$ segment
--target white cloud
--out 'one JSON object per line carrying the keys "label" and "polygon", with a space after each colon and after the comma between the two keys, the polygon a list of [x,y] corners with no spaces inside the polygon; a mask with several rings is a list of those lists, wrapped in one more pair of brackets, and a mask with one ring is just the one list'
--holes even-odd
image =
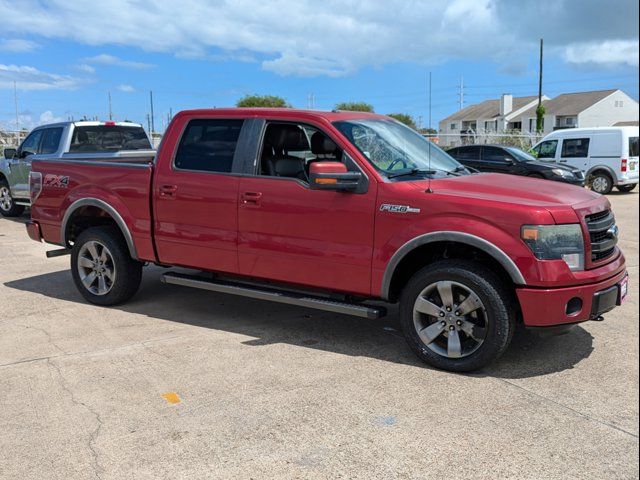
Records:
{"label": "white cloud", "polygon": [[44,124],[55,123],[64,121],[64,117],[56,116],[49,110],[46,111],[40,114],[39,119],[39,124]]}
{"label": "white cloud", "polygon": [[84,82],[80,79],[72,76],[55,74],[41,71],[33,67],[29,66],[5,65],[0,63],[0,88],[13,88],[15,81],[19,89],[24,90],[72,89],[75,89]]}
{"label": "white cloud", "polygon": [[586,64],[590,63],[601,64],[626,64],[635,67],[639,67],[639,44],[638,40],[607,40],[609,41],[580,43],[569,45],[564,51],[564,57],[567,62],[575,64]]}
{"label": "white cloud", "polygon": [[113,66],[136,69],[146,69],[153,68],[155,65],[147,63],[132,61],[124,60],[112,55],[106,54],[102,54],[91,57],[86,58],[83,60],[89,63],[99,64]]}
{"label": "white cloud", "polygon": [[[30,130],[37,126],[47,124],[61,122],[65,120],[65,117],[57,116],[50,110],[46,110],[36,117],[30,112],[26,112],[20,113],[18,117],[19,127],[20,130],[25,129]],[[0,129],[5,129],[11,131],[16,131],[16,122],[15,118],[12,118],[6,122],[0,124]]]}
{"label": "white cloud", "polygon": [[11,53],[26,53],[31,52],[37,49],[40,45],[34,41],[23,39],[0,39],[0,51]]}
{"label": "white cloud", "polygon": [[117,89],[122,92],[129,93],[135,92],[136,90],[133,86],[126,84],[122,84],[118,86]]}
{"label": "white cloud", "polygon": [[[291,1],[287,0],[210,2],[202,0],[168,0],[153,3],[122,0],[106,0],[92,3],[90,14],[83,3],[58,0],[23,0],[19,2],[0,2],[0,16],[5,31],[66,39],[93,46],[111,45],[172,54],[183,58],[224,59],[239,56],[260,61],[265,69],[285,75],[314,76],[318,75],[339,76],[370,66],[375,67],[396,62],[436,63],[446,59],[465,58],[476,61],[491,60],[505,66],[518,61],[535,51],[537,38],[544,37],[550,53],[570,45],[580,45],[586,42],[629,41],[638,37],[638,2],[630,0],[609,0],[606,9],[600,0],[572,0],[552,1],[526,0],[431,0],[424,2],[357,0]],[[121,59],[112,55],[103,54],[86,60],[87,63],[134,68],[151,68],[150,63]],[[630,63],[618,55],[608,57],[607,63]],[[600,55],[590,55],[596,63]]]}
{"label": "white cloud", "polygon": [[95,69],[93,66],[86,64],[80,64],[73,67],[77,70],[82,72],[91,74],[95,73]]}

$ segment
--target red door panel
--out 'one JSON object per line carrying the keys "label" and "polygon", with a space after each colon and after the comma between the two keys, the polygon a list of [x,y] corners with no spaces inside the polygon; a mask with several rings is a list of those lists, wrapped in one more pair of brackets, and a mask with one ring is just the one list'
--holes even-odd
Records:
{"label": "red door panel", "polygon": [[309,286],[368,295],[370,291],[370,285],[376,184],[372,182],[366,194],[312,190],[297,180],[255,176],[240,179],[238,218],[239,235],[238,244],[239,270],[241,274]]}
{"label": "red door panel", "polygon": [[201,269],[233,273],[238,272],[237,251],[237,209],[238,189],[240,177],[231,175],[180,171],[160,172],[156,173],[155,190],[155,236],[158,258],[164,263]]}

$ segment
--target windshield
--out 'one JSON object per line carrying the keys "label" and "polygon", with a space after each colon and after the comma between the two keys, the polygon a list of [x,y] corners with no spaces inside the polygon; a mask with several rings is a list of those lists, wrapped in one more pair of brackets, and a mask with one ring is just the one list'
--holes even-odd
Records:
{"label": "windshield", "polygon": [[536,158],[530,154],[523,151],[517,148],[513,147],[506,147],[506,150],[514,156],[517,160],[522,161],[529,161],[536,160]]}
{"label": "windshield", "polygon": [[378,119],[364,119],[335,122],[334,126],[363,154],[376,169],[388,178],[400,180],[415,177],[450,175],[459,175],[468,171],[463,166],[430,141],[411,129],[395,121]]}

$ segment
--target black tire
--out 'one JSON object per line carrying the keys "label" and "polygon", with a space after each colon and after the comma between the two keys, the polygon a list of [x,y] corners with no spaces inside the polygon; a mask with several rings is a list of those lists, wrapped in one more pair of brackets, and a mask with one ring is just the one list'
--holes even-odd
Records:
{"label": "black tire", "polygon": [[[423,268],[413,276],[403,290],[400,300],[400,321],[404,335],[410,347],[419,358],[431,366],[444,370],[455,372],[466,372],[480,369],[490,364],[499,358],[507,348],[512,338],[515,328],[515,306],[512,293],[505,287],[503,282],[490,270],[477,262],[466,260],[442,260]],[[484,335],[483,342],[467,355],[460,358],[451,358],[433,350],[436,346],[427,344],[420,338],[414,317],[414,309],[418,296],[427,288],[435,283],[445,281],[462,285],[475,294],[482,303],[483,309],[478,310],[485,320],[483,329]],[[445,319],[424,315],[425,320],[429,322],[430,327],[442,322],[443,326]],[[439,336],[440,341],[444,340],[444,335],[450,337],[448,330],[456,327],[450,326],[445,328]],[[462,343],[474,340],[462,332],[459,337]],[[415,313],[419,318],[424,314]]]}
{"label": "black tire", "polygon": [[630,192],[636,188],[637,184],[638,183],[635,184],[619,185],[616,187],[619,191],[623,193],[627,193]]}
{"label": "black tire", "polygon": [[6,179],[0,179],[0,214],[5,217],[16,217],[20,216],[24,212],[25,206],[21,205],[17,205],[11,195],[10,187]]}
{"label": "black tire", "polygon": [[[71,255],[71,269],[74,282],[78,290],[87,301],[95,305],[109,306],[123,303],[130,299],[137,291],[141,282],[143,264],[131,258],[127,245],[118,229],[110,226],[102,226],[98,227],[92,227],[82,231],[74,243]],[[86,252],[87,246],[97,244],[106,247],[111,261],[106,262],[113,268],[114,278],[106,293],[98,294],[90,289],[83,283],[81,269],[89,270],[85,267],[79,267],[81,252]]]}
{"label": "black tire", "polygon": [[608,194],[612,191],[614,184],[612,177],[607,173],[603,171],[592,173],[589,180],[589,185],[590,189],[597,193],[604,195]]}

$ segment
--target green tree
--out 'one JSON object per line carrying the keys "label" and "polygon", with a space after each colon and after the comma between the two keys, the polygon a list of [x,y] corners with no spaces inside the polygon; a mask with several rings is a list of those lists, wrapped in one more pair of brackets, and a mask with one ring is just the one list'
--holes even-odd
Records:
{"label": "green tree", "polygon": [[545,108],[543,104],[540,104],[536,109],[536,129],[537,133],[542,133],[544,129],[544,116],[546,112]]}
{"label": "green tree", "polygon": [[388,116],[398,121],[415,130],[417,130],[417,126],[414,119],[410,115],[401,113],[389,113]]}
{"label": "green tree", "polygon": [[365,102],[342,102],[335,105],[336,110],[352,111],[365,112],[369,112],[373,113],[374,109],[372,105]]}
{"label": "green tree", "polygon": [[282,97],[271,95],[259,95],[256,94],[252,95],[247,95],[243,97],[236,102],[236,107],[259,107],[282,108],[291,108],[291,105]]}

